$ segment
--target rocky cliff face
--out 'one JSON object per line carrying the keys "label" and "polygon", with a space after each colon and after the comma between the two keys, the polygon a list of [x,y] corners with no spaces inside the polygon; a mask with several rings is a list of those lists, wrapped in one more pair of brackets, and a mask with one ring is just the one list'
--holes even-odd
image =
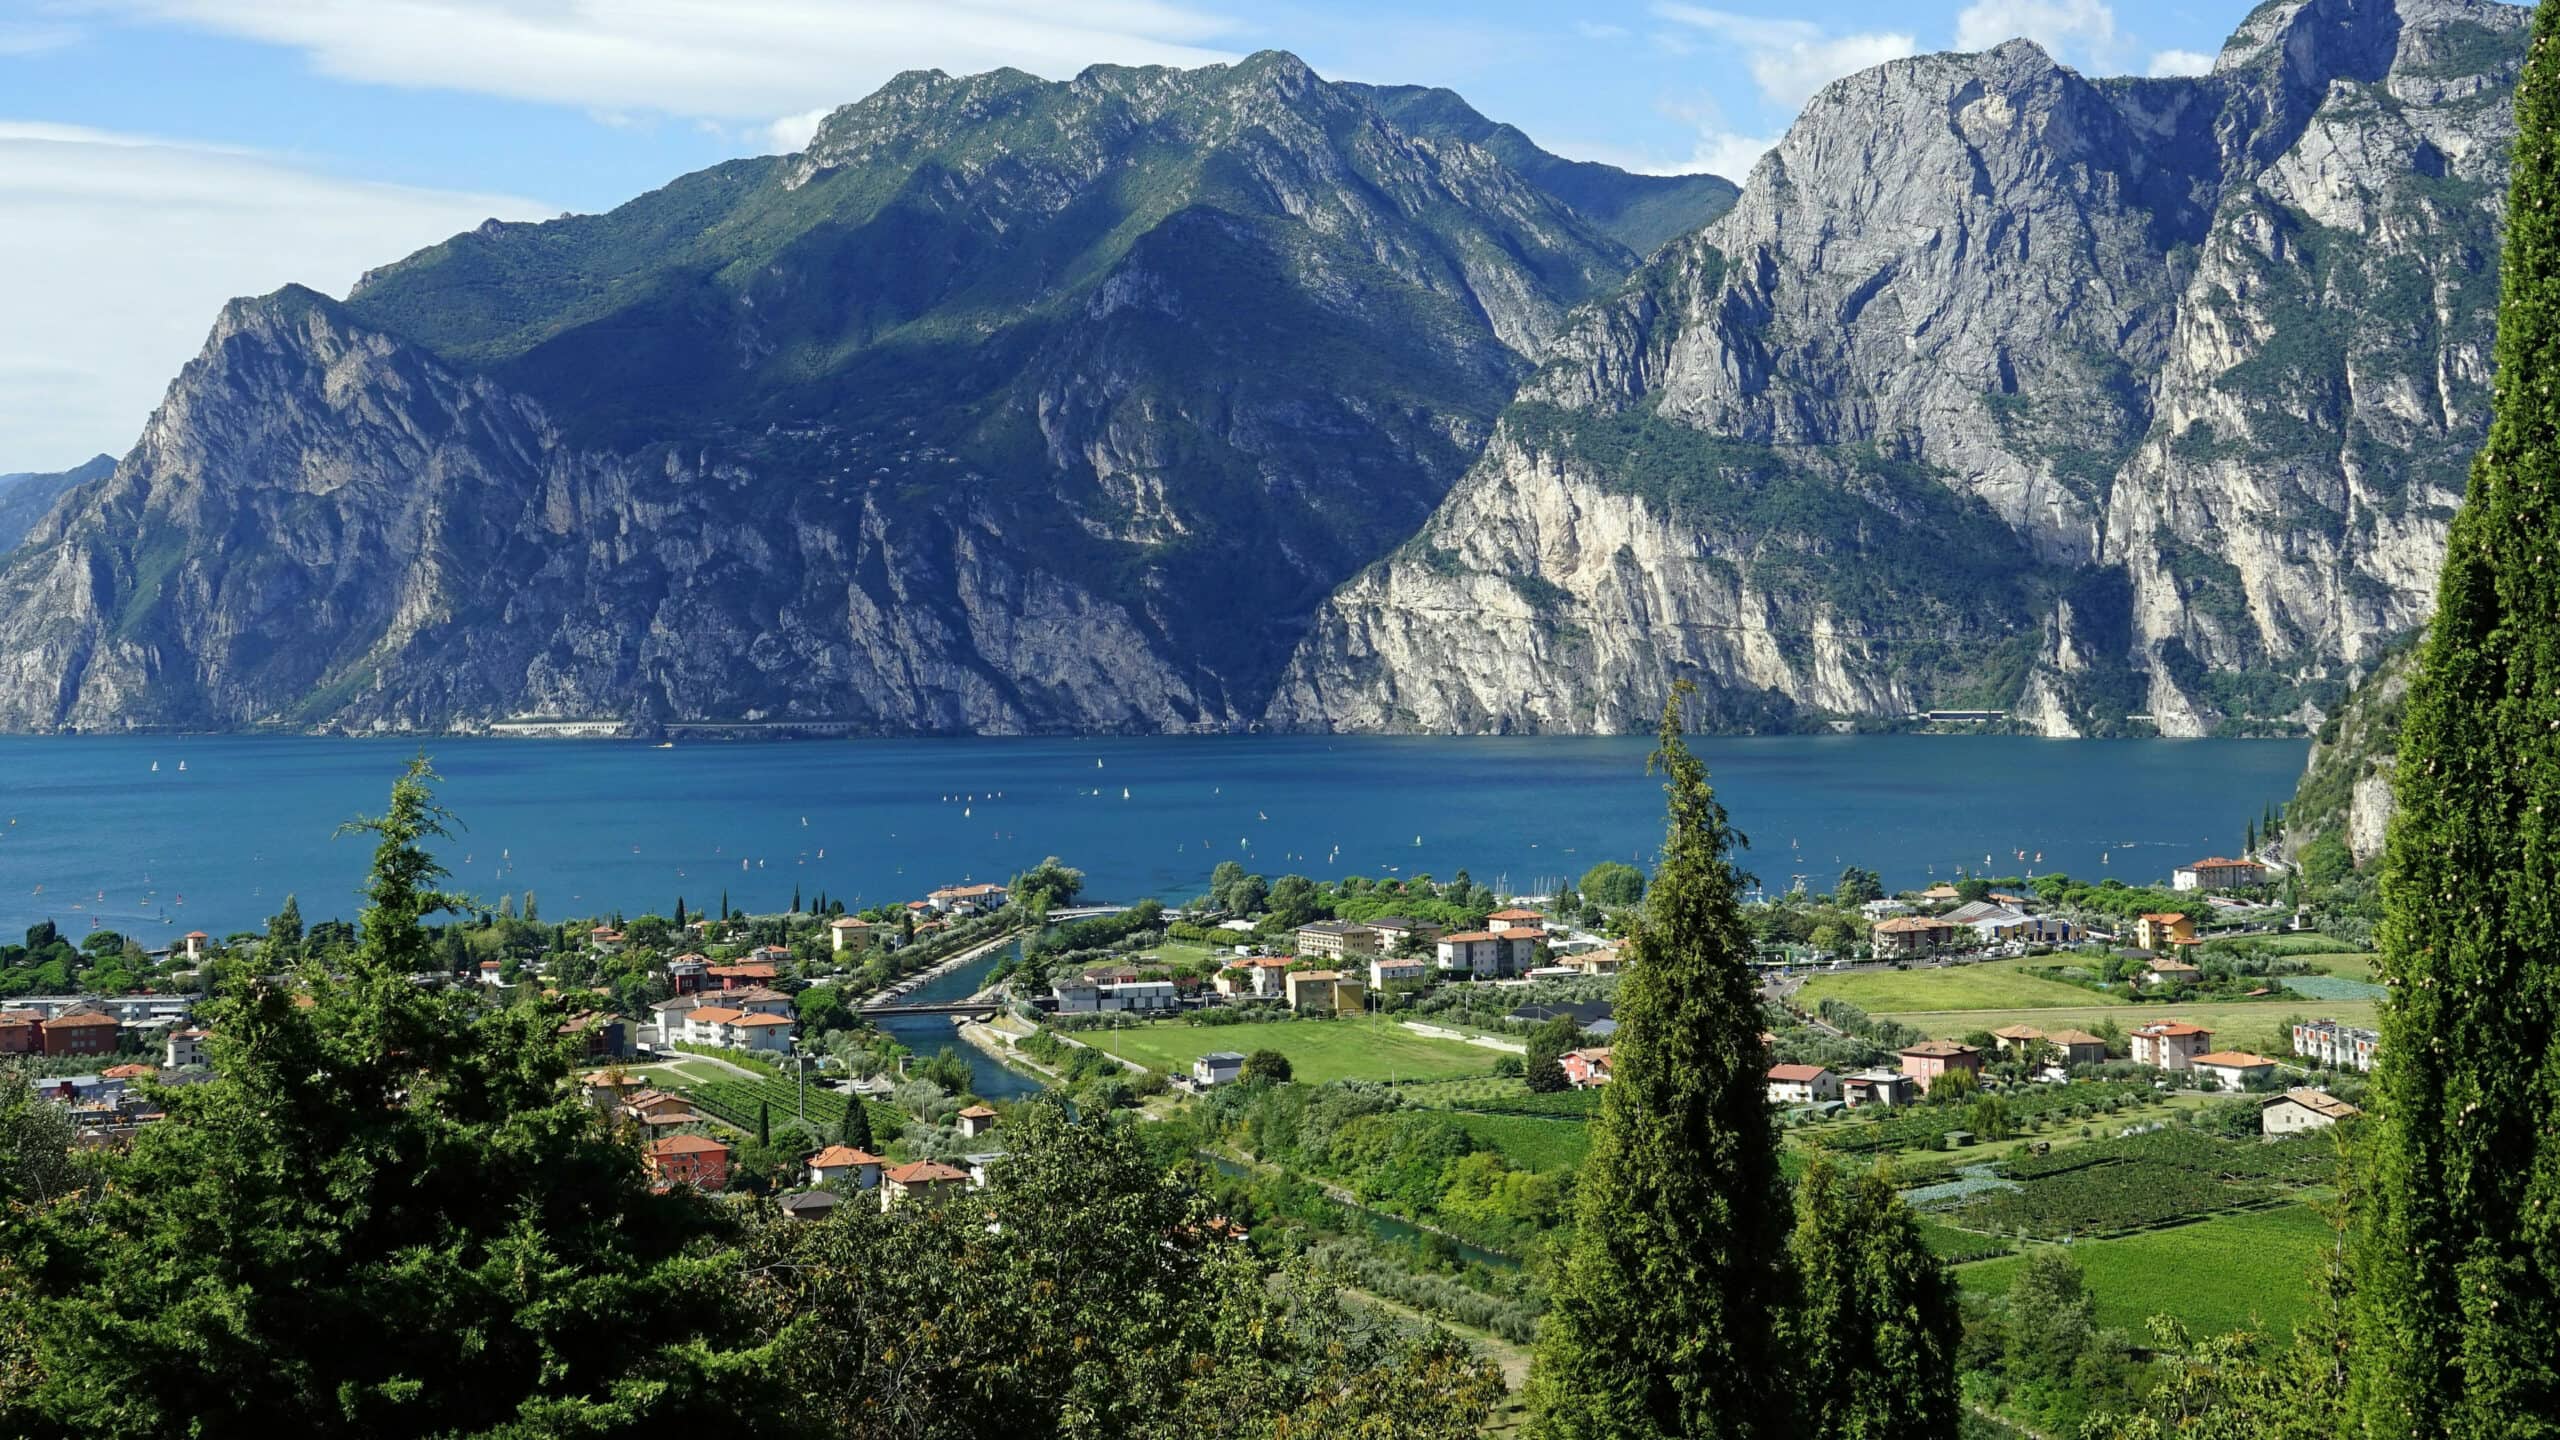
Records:
{"label": "rocky cliff face", "polygon": [[99,455],[69,471],[52,473],[25,472],[0,475],[0,557],[15,549],[47,511],[73,488],[111,473],[115,462],[111,456]]}
{"label": "rocky cliff face", "polygon": [[301,290],[232,305],[130,455],[0,568],[0,726],[18,729],[271,725],[348,730],[467,727],[502,719],[823,720],[876,731],[1164,730],[1249,723],[1322,596],[1412,533],[1475,456],[1494,417],[1573,304],[1623,278],[1636,254],[1467,133],[1402,129],[1364,88],[1330,85],[1285,55],[1196,71],[1097,69],[1062,85],[1015,73],[906,76],[828,119],[805,154],[719,166],[601,216],[483,227],[370,276],[344,304]]}
{"label": "rocky cliff face", "polygon": [[1309,631],[1267,713],[1278,726],[1585,730],[1641,724],[1673,675],[1705,679],[1728,717],[1895,716],[1926,708],[1998,708],[2041,733],[2173,732],[2317,719],[2356,667],[2422,620],[2463,466],[2485,427],[2498,222],[2527,11],[2482,0],[2312,0],[2260,6],[2205,78],[2089,82],[2020,41],[1977,56],[1925,56],[1852,76],[1825,90],[1748,181],[1736,206],[1563,329],[1478,464],[1413,543],[1347,585]]}

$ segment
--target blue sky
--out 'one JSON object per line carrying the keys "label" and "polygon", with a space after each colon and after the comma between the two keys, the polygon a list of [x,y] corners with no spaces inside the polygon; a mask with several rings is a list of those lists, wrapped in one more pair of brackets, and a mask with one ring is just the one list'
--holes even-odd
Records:
{"label": "blue sky", "polygon": [[1445,85],[1557,152],[1649,170],[1714,169],[1738,179],[1822,82],[1899,55],[2030,37],[2086,73],[2176,73],[2204,68],[2250,0],[1840,0],[1601,0],[1565,7],[1506,0],[344,0],[0,0],[0,355],[0,470],[55,467],[129,446],[171,375],[197,348],[222,299],[298,281],[339,294],[360,272],[493,214],[515,219],[607,207],[678,174],[733,156],[792,149],[822,114],[908,67],[968,72],[1006,64],[1061,78],[1092,62],[1208,64],[1262,48],[1289,48],[1332,77]]}

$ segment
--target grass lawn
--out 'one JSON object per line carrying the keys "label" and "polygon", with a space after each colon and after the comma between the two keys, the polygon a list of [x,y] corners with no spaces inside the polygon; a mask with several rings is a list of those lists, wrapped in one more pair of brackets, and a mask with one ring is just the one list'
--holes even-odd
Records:
{"label": "grass lawn", "polygon": [[[1214,950],[1208,946],[1180,940],[1168,940],[1149,949],[1146,954],[1167,964],[1204,962],[1220,965],[1233,958],[1232,947]],[[1238,936],[1238,941],[1246,941],[1249,937]]]}
{"label": "grass lawn", "polygon": [[2281,1059],[2291,1053],[2291,1040],[2281,1023],[2289,1016],[2321,1016],[2360,1026],[2373,1026],[2377,1002],[2366,1000],[2318,1001],[2289,993],[2261,1001],[2227,1001],[2185,1005],[2089,1006],[2018,1009],[1871,1012],[1913,1026],[1933,1036],[1954,1036],[2021,1023],[2042,1029],[2073,1028],[2089,1030],[2109,1020],[2126,1030],[2153,1020],[2178,1019],[2213,1029],[2216,1049],[2249,1049]]}
{"label": "grass lawn", "polygon": [[[2048,1006],[2117,1006],[2130,1002],[2023,972],[2021,960],[2004,960],[1972,965],[1820,975],[1806,980],[1800,999],[1809,1010],[1825,999],[1840,999],[1873,1013],[1915,1011],[2006,1010]],[[2068,963],[2061,957],[2037,957],[2040,964]]]}
{"label": "grass lawn", "polygon": [[2335,977],[2372,982],[2375,978],[2374,971],[2378,956],[2372,953],[2354,952],[2300,954],[2290,957],[2301,961],[2328,975]]}
{"label": "grass lawn", "polygon": [[1258,1049],[1275,1049],[1289,1058],[1297,1081],[1316,1083],[1337,1080],[1441,1079],[1490,1075],[1497,1054],[1483,1047],[1418,1035],[1382,1018],[1361,1017],[1215,1026],[1161,1023],[1077,1032],[1074,1038],[1166,1074],[1185,1071],[1199,1055],[1220,1050],[1249,1054]]}
{"label": "grass lawn", "polygon": [[[2121,1328],[2140,1342],[2147,1334],[2146,1320],[2153,1314],[2174,1314],[2202,1336],[2248,1326],[2254,1318],[2279,1335],[2287,1334],[2309,1307],[2311,1272],[2321,1247],[2333,1238],[2328,1223],[2307,1205],[2297,1204],[2108,1240],[2084,1241],[2068,1248],[2087,1276],[2101,1326]],[[2013,1256],[1960,1266],[1955,1273],[1965,1290],[1986,1294],[2004,1293],[2022,1260]]]}
{"label": "grass lawn", "polygon": [[1544,1171],[1578,1168],[1590,1148],[1590,1128],[1586,1121],[1458,1112],[1452,1115],[1477,1144],[1498,1150],[1514,1168]]}

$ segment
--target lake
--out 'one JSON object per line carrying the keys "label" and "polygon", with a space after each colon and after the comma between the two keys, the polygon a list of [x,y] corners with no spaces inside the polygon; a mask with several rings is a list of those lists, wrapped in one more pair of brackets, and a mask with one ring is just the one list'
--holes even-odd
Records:
{"label": "lake", "polygon": [[[661,750],[639,742],[441,738],[426,741],[461,829],[443,851],[457,887],[486,901],[534,890],[546,917],[717,908],[775,911],[823,892],[852,906],[912,897],[938,885],[1004,878],[1052,853],[1084,869],[1100,899],[1195,896],[1222,859],[1265,874],[1452,876],[1533,894],[1606,858],[1646,864],[1663,832],[1661,782],[1644,774],[1650,739],[1252,736],[696,743]],[[2217,740],[2050,741],[2026,737],[1896,736],[1705,738],[1695,742],[1735,823],[1753,842],[1742,863],[1773,890],[1801,875],[1825,889],[1847,863],[1878,869],[1890,888],[1952,876],[1957,865],[2160,881],[2174,864],[2239,847],[2245,824],[2292,793],[2304,742]],[[293,891],[307,920],[353,915],[368,845],[332,833],[348,816],[377,809],[417,741],[288,737],[0,737],[0,935],[49,917],[74,934],[103,924],[151,938],[256,927]]]}

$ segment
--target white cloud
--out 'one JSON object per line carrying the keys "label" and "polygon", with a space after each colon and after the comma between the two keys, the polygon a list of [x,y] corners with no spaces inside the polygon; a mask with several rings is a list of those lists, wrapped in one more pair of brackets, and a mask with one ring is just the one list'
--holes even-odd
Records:
{"label": "white cloud", "polygon": [[1196,65],[1234,58],[1209,45],[1232,30],[1234,22],[1165,0],[1081,0],[1071,8],[1042,0],[100,0],[120,13],[284,46],[303,52],[326,74],[358,82],[457,90],[620,113],[658,113],[768,124],[775,117],[861,98],[901,69],[934,67],[961,74],[1012,65],[1055,79],[1097,62]]}
{"label": "white cloud", "polygon": [[2109,72],[2124,63],[2125,40],[2119,35],[2112,7],[2102,0],[1976,0],[1957,15],[1956,49],[1979,52],[2019,36],[2034,41],[2053,56],[2086,68]]}
{"label": "white cloud", "polygon": [[806,147],[829,112],[828,107],[821,106],[776,119],[766,128],[766,137],[778,151],[796,152]]}
{"label": "white cloud", "polygon": [[1652,11],[1659,18],[1709,32],[1739,48],[1756,85],[1771,103],[1798,108],[1825,84],[1844,75],[1918,52],[1915,35],[1897,32],[1856,32],[1834,35],[1813,22],[1745,16],[1684,3],[1658,3]]}
{"label": "white cloud", "polygon": [[1741,184],[1762,156],[1775,147],[1780,137],[1755,137],[1727,131],[1705,131],[1700,134],[1689,163],[1676,168],[1685,172],[1706,171]]}
{"label": "white cloud", "polygon": [[257,153],[63,125],[0,121],[0,280],[0,446],[0,470],[53,468],[129,447],[174,374],[197,350],[223,301],[297,282],[341,294],[363,270],[491,218],[526,219],[557,212],[526,200],[354,182],[312,173]]}
{"label": "white cloud", "polygon": [[2155,53],[2150,60],[2147,74],[2156,77],[2205,75],[2211,73],[2216,61],[2215,56],[2195,51],[2179,49],[2167,49]]}

